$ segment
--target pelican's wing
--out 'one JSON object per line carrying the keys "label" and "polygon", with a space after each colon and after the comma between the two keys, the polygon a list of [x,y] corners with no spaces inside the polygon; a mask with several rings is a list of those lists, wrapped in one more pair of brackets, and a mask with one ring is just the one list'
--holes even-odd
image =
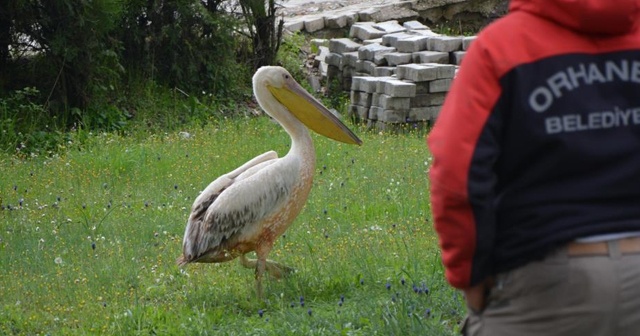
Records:
{"label": "pelican's wing", "polygon": [[256,227],[252,226],[259,222],[282,204],[287,198],[297,178],[294,167],[285,165],[275,156],[275,152],[269,152],[250,161],[241,167],[228,174],[222,176],[210,184],[196,200],[193,206],[185,234],[183,245],[183,256],[184,262],[194,261],[209,251],[219,248],[223,242],[242,231],[249,232]]}

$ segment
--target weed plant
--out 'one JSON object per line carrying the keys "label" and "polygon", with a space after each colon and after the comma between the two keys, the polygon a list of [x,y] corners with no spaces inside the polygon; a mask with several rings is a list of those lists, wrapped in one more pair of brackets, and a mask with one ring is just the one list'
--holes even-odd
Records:
{"label": "weed plant", "polygon": [[130,335],[147,334],[170,335],[454,335],[464,312],[462,298],[445,283],[429,207],[427,172],[430,160],[422,132],[409,131],[402,135],[371,132],[352,126],[365,143],[362,147],[350,146],[314,136],[318,158],[314,185],[305,208],[283,237],[278,239],[270,257],[298,270],[283,280],[264,279],[264,300],[257,299],[254,289],[254,273],[235,262],[220,264],[192,264],[180,270],[174,262],[181,252],[182,237],[192,201],[209,182],[263,152],[274,148],[282,157],[291,145],[287,134],[266,117],[224,119],[187,130],[151,135],[143,139],[110,133],[87,135],[81,149],[72,145],[58,155],[21,158],[0,153],[0,335],[55,335],[78,334]]}

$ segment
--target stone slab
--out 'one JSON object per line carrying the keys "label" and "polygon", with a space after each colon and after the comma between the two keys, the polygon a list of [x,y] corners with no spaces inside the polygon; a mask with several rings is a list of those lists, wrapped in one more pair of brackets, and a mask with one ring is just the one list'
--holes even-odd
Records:
{"label": "stone slab", "polygon": [[411,98],[411,108],[422,107],[439,106],[443,104],[447,93],[442,92],[440,93],[425,93],[417,94]]}
{"label": "stone slab", "polygon": [[455,51],[450,53],[450,61],[452,64],[459,65],[461,64],[466,54],[466,51]]}
{"label": "stone slab", "polygon": [[371,22],[362,22],[360,23],[356,23],[351,26],[349,34],[350,37],[358,39],[362,41],[364,40],[368,40],[382,37],[386,32],[373,27],[375,23]]}
{"label": "stone slab", "polygon": [[429,93],[447,92],[449,91],[452,81],[452,79],[440,79],[429,82]]}
{"label": "stone slab", "polygon": [[413,21],[409,21],[405,22],[402,24],[404,28],[405,28],[408,30],[426,30],[430,29],[429,27],[425,25],[418,21],[414,20]]}
{"label": "stone slab", "polygon": [[392,52],[384,55],[386,59],[387,64],[390,66],[396,66],[410,63],[414,60],[411,53],[397,52]]}
{"label": "stone slab", "polygon": [[396,71],[396,67],[394,66],[379,66],[374,69],[374,73],[373,75],[377,77],[385,77],[394,75]]}
{"label": "stone slab", "polygon": [[475,36],[467,36],[462,39],[462,49],[463,51],[467,51],[471,45],[473,41],[475,41],[477,37]]}
{"label": "stone slab", "polygon": [[330,52],[339,53],[337,54],[342,54],[346,52],[351,52],[356,51],[363,45],[348,38],[335,38],[330,40],[329,44],[329,48]]}
{"label": "stone slab", "polygon": [[383,31],[388,34],[390,33],[394,33],[403,32],[407,30],[404,26],[399,24],[397,20],[393,20],[389,21],[381,22],[374,24],[373,27],[382,31]]}
{"label": "stone slab", "polygon": [[332,15],[325,17],[325,21],[324,24],[326,28],[331,29],[338,29],[346,27],[348,23],[348,17],[345,15],[336,14],[338,15]]}
{"label": "stone slab", "polygon": [[411,53],[416,52],[427,49],[427,42],[433,37],[418,35],[409,37],[397,40],[394,46],[399,52],[406,52]]}
{"label": "stone slab", "polygon": [[408,116],[407,121],[411,122],[414,121],[432,121],[436,119],[442,107],[440,106],[431,106],[429,107],[424,107],[410,108]]}
{"label": "stone slab", "polygon": [[361,60],[375,61],[375,56],[379,55],[383,55],[391,52],[395,52],[396,48],[384,46],[379,44],[372,44],[363,46],[358,49],[358,58]]}
{"label": "stone slab", "polygon": [[405,123],[409,114],[409,109],[391,110],[393,109],[383,109],[383,111],[378,113],[377,120],[382,122],[389,123]]}
{"label": "stone slab", "polygon": [[382,43],[380,44],[387,46],[394,46],[399,39],[415,36],[416,35],[404,32],[400,32],[398,33],[387,34],[383,36],[382,37]]}
{"label": "stone slab", "polygon": [[411,97],[415,96],[416,88],[415,84],[407,82],[402,81],[395,78],[381,77],[377,84],[377,92],[386,94],[390,96],[397,97]]}
{"label": "stone slab", "polygon": [[412,54],[414,63],[432,63],[449,64],[450,59],[450,55],[446,52],[428,51],[419,51]]}
{"label": "stone slab", "polygon": [[444,36],[434,36],[429,39],[428,46],[428,50],[434,51],[449,52],[460,50],[462,50],[462,37]]}
{"label": "stone slab", "polygon": [[304,23],[304,30],[307,32],[312,33],[321,30],[325,28],[325,18],[322,16],[318,16],[316,17],[309,17],[305,18]]}

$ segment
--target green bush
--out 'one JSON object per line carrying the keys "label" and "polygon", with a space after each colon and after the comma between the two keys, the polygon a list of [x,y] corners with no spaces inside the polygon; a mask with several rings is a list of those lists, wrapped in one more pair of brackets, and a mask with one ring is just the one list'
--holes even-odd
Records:
{"label": "green bush", "polygon": [[0,99],[0,150],[11,153],[30,153],[42,151],[51,151],[56,149],[57,145],[63,141],[64,135],[60,130],[61,121],[55,117],[50,117],[44,106],[33,102],[36,97],[40,94],[38,90],[32,87],[28,87],[21,90],[16,91],[6,98]]}

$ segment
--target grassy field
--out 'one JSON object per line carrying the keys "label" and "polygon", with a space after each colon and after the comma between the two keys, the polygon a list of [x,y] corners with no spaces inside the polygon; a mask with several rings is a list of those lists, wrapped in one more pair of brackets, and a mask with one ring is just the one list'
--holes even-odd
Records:
{"label": "grassy field", "polygon": [[295,268],[297,272],[284,279],[265,281],[265,299],[257,300],[254,289],[254,272],[234,261],[226,264],[193,264],[181,270],[174,264],[181,251],[182,236],[192,201],[211,180],[270,148],[284,156],[289,147],[289,136],[265,117],[227,121],[200,129],[188,130],[190,137],[178,133],[125,138],[110,134],[92,135],[81,148],[71,142],[63,155],[22,159],[0,156],[0,334],[53,335],[78,334],[151,335],[455,335],[464,312],[463,299],[445,283],[430,212],[427,173],[429,158],[423,133],[382,134],[354,128],[365,144],[361,147],[344,145],[316,136],[317,173],[308,203],[292,227],[277,242],[270,258]]}

